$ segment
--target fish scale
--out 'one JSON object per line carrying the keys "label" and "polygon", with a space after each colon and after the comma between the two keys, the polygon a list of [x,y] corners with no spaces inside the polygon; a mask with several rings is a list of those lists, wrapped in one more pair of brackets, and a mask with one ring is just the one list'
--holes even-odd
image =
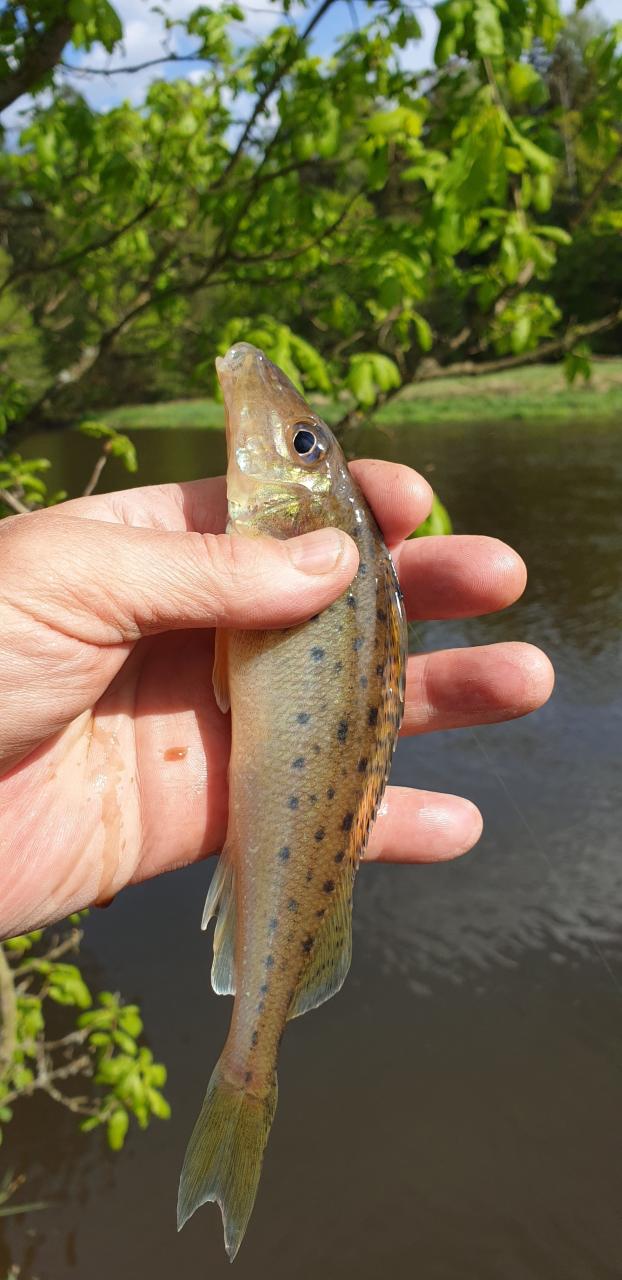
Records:
{"label": "fish scale", "polygon": [[[341,987],[350,964],[352,886],[386,783],[403,710],[407,638],[403,606],[394,567],[370,509],[349,472],[337,442],[279,370],[248,344],[238,344],[226,358],[230,367],[221,373],[228,421],[230,527],[235,533],[283,538],[328,525],[342,528],[357,541],[360,559],[356,577],[341,598],[307,623],[281,631],[235,632],[219,637],[215,686],[222,706],[229,700],[232,712],[229,817],[226,843],[208,895],[203,922],[216,915],[213,984],[218,992],[235,994],[230,1030],[189,1145],[180,1186],[180,1223],[209,1198],[221,1205],[228,1251],[234,1257],[252,1209],[265,1144],[276,1105],[276,1059],[286,1020],[319,1005]],[[297,469],[291,441],[302,428],[326,446],[315,471]]]}

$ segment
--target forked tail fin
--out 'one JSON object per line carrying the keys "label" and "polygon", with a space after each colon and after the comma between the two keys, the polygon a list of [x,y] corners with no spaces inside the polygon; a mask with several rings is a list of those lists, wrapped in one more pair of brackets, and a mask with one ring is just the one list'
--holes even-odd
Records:
{"label": "forked tail fin", "polygon": [[178,1229],[182,1228],[198,1207],[209,1201],[218,1202],[222,1213],[226,1248],[231,1262],[235,1258],[252,1212],[260,1176],[264,1150],[276,1108],[277,1096],[276,1075],[270,1093],[262,1099],[227,1082],[219,1062],[212,1074],[203,1104],[188,1145],[181,1174],[178,1203]]}

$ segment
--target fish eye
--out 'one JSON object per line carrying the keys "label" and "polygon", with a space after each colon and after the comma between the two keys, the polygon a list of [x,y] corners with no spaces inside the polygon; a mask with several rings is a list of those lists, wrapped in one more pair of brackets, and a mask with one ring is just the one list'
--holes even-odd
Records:
{"label": "fish eye", "polygon": [[311,464],[320,460],[326,452],[327,445],[309,425],[304,423],[296,423],[291,430],[291,440],[293,448],[302,463]]}

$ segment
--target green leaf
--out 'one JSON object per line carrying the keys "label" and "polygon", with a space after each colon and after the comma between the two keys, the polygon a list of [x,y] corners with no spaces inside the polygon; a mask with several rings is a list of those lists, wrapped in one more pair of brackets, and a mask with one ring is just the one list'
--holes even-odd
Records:
{"label": "green leaf", "polygon": [[119,1106],[113,1113],[108,1121],[107,1128],[107,1138],[109,1147],[114,1151],[118,1151],[122,1149],[129,1126],[129,1116],[127,1110],[123,1107]]}
{"label": "green leaf", "polygon": [[548,89],[545,82],[535,68],[526,62],[516,62],[511,65],[508,75],[508,87],[513,100],[519,104],[527,103],[534,108],[541,106],[548,99]]}
{"label": "green leaf", "polygon": [[544,225],[539,225],[538,230],[539,234],[555,243],[566,246],[572,243],[572,236],[563,228],[558,226]]}
{"label": "green leaf", "polygon": [[501,57],[504,52],[504,42],[498,7],[492,0],[475,0],[473,16],[476,48],[481,57]]}
{"label": "green leaf", "polygon": [[524,313],[518,317],[512,329],[511,336],[511,343],[513,354],[519,354],[525,350],[528,346],[531,332],[531,318],[529,313]]}
{"label": "green leaf", "polygon": [[433,333],[427,320],[417,312],[412,312],[411,318],[417,335],[417,340],[422,351],[426,352],[431,349],[433,342]]}
{"label": "green leaf", "polygon": [[157,1089],[153,1088],[148,1088],[147,1093],[147,1098],[151,1111],[157,1118],[164,1119],[169,1119],[171,1115],[171,1108],[169,1103]]}
{"label": "green leaf", "polygon": [[433,493],[432,507],[429,515],[415,531],[410,537],[420,537],[438,535],[447,535],[452,533],[452,524],[451,519],[447,510],[435,493]]}

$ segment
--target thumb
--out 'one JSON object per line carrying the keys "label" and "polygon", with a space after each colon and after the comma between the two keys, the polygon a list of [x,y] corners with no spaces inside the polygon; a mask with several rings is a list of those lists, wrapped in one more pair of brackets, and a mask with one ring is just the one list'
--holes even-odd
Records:
{"label": "thumb", "polygon": [[145,529],[47,512],[14,519],[9,575],[22,597],[26,591],[31,595],[34,616],[53,627],[95,644],[130,642],[144,635],[171,629],[216,626],[247,628],[276,628],[296,624],[327,606],[344,591],[357,570],[358,553],[354,542],[341,530],[327,528],[283,541],[270,538]]}

